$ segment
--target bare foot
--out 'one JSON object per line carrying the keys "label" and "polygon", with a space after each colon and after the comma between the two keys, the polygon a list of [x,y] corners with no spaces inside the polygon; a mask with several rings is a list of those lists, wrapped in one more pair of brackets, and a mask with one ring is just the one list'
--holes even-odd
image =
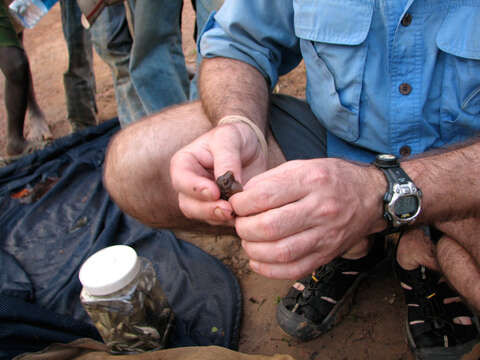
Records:
{"label": "bare foot", "polygon": [[21,139],[13,139],[7,138],[6,151],[7,155],[11,156],[18,155],[22,154],[22,153],[26,148],[28,144],[27,140]]}
{"label": "bare foot", "polygon": [[49,140],[54,139],[50,129],[48,124],[45,119],[43,113],[35,114],[31,113],[29,117],[30,127],[28,138],[35,140]]}

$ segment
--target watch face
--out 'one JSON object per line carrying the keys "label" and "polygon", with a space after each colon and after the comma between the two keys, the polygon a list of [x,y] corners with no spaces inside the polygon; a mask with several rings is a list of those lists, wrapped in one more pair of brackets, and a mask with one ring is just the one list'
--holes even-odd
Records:
{"label": "watch face", "polygon": [[393,209],[396,216],[402,219],[407,219],[415,215],[418,209],[419,205],[419,201],[417,196],[412,195],[410,196],[403,196],[397,199],[394,204]]}

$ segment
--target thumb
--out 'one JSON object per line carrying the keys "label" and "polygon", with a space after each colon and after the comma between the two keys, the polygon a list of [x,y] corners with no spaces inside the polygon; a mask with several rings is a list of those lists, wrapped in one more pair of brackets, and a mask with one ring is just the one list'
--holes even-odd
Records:
{"label": "thumb", "polygon": [[233,172],[235,179],[241,183],[242,179],[242,138],[239,132],[233,124],[227,124],[229,125],[220,126],[215,133],[213,140],[210,145],[210,150],[213,157],[214,173],[215,179],[229,171]]}

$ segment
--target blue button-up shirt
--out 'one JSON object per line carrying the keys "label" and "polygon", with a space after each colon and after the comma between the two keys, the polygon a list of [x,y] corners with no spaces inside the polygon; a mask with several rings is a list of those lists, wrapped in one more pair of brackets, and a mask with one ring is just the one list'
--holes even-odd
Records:
{"label": "blue button-up shirt", "polygon": [[307,86],[306,97],[318,120],[328,131],[328,155],[370,162],[375,152],[403,154],[407,148],[414,154],[464,140],[480,131],[480,0],[227,0],[219,12],[210,18],[199,43],[202,55],[208,57],[221,56],[242,60],[256,67],[274,87],[279,77],[294,68],[303,58],[306,66]]}

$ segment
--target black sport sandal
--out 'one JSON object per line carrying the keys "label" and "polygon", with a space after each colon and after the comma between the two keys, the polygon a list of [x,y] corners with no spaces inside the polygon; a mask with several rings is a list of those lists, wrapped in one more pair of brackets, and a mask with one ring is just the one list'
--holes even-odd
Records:
{"label": "black sport sandal", "polygon": [[[440,274],[422,266],[414,270],[404,270],[397,263],[396,272],[404,290],[406,303],[408,308],[408,320],[406,325],[407,337],[409,345],[416,358],[423,360],[437,360],[458,359],[471,351],[474,345],[480,341],[478,319],[461,300],[458,293],[449,287],[447,283],[440,280]],[[472,320],[470,325],[455,324],[454,319],[458,317],[467,317]]]}
{"label": "black sport sandal", "polygon": [[280,327],[288,334],[302,341],[309,341],[323,334],[341,321],[350,312],[356,290],[360,284],[375,267],[385,258],[384,251],[384,243],[383,239],[375,240],[374,244],[368,255],[362,258],[353,260],[338,258],[316,270],[312,275],[297,281],[277,306],[277,321]]}

